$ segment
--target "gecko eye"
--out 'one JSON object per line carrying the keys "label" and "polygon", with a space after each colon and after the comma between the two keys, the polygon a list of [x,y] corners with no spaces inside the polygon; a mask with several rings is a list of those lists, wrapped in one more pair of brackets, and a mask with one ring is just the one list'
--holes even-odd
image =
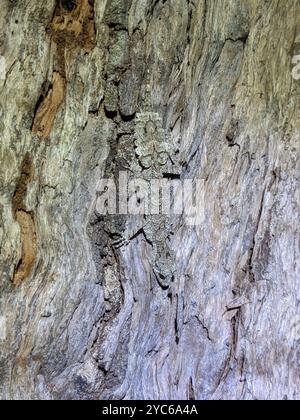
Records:
{"label": "gecko eye", "polygon": [[168,159],[168,154],[164,152],[160,152],[158,155],[158,161],[160,165],[165,165],[167,163]]}
{"label": "gecko eye", "polygon": [[76,1],[74,0],[60,0],[61,4],[61,7],[70,12],[74,10],[75,9],[77,5],[76,6]]}
{"label": "gecko eye", "polygon": [[148,155],[150,156],[145,156],[141,157],[141,162],[143,166],[145,169],[149,169],[152,165],[152,156]]}

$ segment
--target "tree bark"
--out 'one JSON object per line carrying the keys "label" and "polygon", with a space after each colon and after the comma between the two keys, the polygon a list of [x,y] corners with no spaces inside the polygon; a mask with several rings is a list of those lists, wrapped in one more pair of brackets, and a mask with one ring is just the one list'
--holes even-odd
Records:
{"label": "tree bark", "polygon": [[[299,211],[300,81],[293,77],[292,57],[300,52],[300,6],[298,0],[73,0],[16,1],[2,0],[0,16],[0,53],[5,62],[0,79],[1,164],[0,169],[0,399],[243,399],[298,399],[300,395],[300,272]],[[168,158],[177,169],[168,176],[178,179],[201,179],[205,196],[201,209],[206,217],[198,224],[189,227],[182,216],[161,224],[152,219],[152,238],[145,227],[131,231],[128,226],[134,222],[126,216],[103,216],[96,210],[102,177],[118,181],[120,172],[137,166],[144,175],[149,143],[141,136],[141,145],[137,147],[136,138],[149,114],[156,119],[163,141],[164,154],[168,143]],[[114,246],[123,235],[129,241],[122,246]],[[155,167],[161,155],[157,155],[149,164]]]}

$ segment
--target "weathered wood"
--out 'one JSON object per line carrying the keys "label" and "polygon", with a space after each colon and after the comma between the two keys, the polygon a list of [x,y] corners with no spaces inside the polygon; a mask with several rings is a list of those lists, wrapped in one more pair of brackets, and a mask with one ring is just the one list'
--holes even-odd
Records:
{"label": "weathered wood", "polygon": [[[299,55],[300,13],[298,0],[172,0],[18,1],[2,0],[0,20],[0,101],[0,245],[0,399],[97,399],[101,398],[170,399],[299,399],[300,288],[299,209],[300,84],[295,56]],[[137,116],[148,107],[159,120],[176,156],[176,171],[162,176],[202,180],[205,187],[204,220],[196,226],[188,226],[182,217],[177,217],[150,236],[134,217],[98,215],[96,207],[103,176],[118,182],[120,171],[131,170],[135,164],[143,173],[152,163],[142,142],[136,154]],[[163,255],[172,252],[175,274],[160,282],[157,276],[168,271]],[[169,152],[163,156],[162,166],[175,159]],[[114,245],[122,238],[127,239],[120,248]],[[156,160],[164,148],[155,147]],[[159,129],[151,127],[151,136]]]}

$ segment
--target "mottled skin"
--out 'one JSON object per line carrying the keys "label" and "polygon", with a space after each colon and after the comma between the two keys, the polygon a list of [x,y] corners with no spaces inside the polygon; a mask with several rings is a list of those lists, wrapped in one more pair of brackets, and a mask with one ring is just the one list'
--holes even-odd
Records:
{"label": "mottled skin", "polygon": [[[174,154],[174,150],[162,126],[162,120],[158,114],[150,111],[146,111],[138,114],[136,118],[135,131],[135,138],[136,158],[130,165],[134,178],[145,181],[150,184],[151,180],[161,180],[171,174],[180,174],[175,164]],[[173,252],[169,244],[170,236],[172,233],[172,225],[170,217],[166,214],[151,214],[151,209],[149,213],[138,217],[134,228],[126,222],[126,230],[114,244],[116,248],[126,245],[138,234],[144,234],[145,238],[151,245],[153,249],[152,258],[152,265],[155,276],[161,287],[168,288],[174,277],[176,271]],[[149,187],[150,195],[150,204],[155,199],[151,195],[151,189]]]}

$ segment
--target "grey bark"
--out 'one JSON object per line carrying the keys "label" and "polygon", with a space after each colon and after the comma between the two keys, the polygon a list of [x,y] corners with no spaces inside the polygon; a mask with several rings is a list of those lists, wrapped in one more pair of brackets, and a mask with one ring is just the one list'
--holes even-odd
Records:
{"label": "grey bark", "polygon": [[[300,82],[292,78],[292,58],[297,52],[300,29],[299,0],[105,0],[64,2],[58,7],[55,0],[2,0],[0,16],[0,53],[6,60],[4,76],[0,82],[0,221],[0,399],[300,399],[300,343],[299,174]],[[103,176],[116,177],[129,160],[135,161],[134,137],[137,114],[143,110],[149,86],[153,111],[162,118],[163,126],[174,149],[181,177],[205,180],[205,221],[198,226],[188,228],[179,217],[165,237],[174,253],[175,273],[169,285],[160,284],[153,272],[153,246],[142,233],[133,236],[129,243],[117,250],[113,246],[114,236],[128,231],[123,217],[101,218],[95,209],[100,181]]]}

